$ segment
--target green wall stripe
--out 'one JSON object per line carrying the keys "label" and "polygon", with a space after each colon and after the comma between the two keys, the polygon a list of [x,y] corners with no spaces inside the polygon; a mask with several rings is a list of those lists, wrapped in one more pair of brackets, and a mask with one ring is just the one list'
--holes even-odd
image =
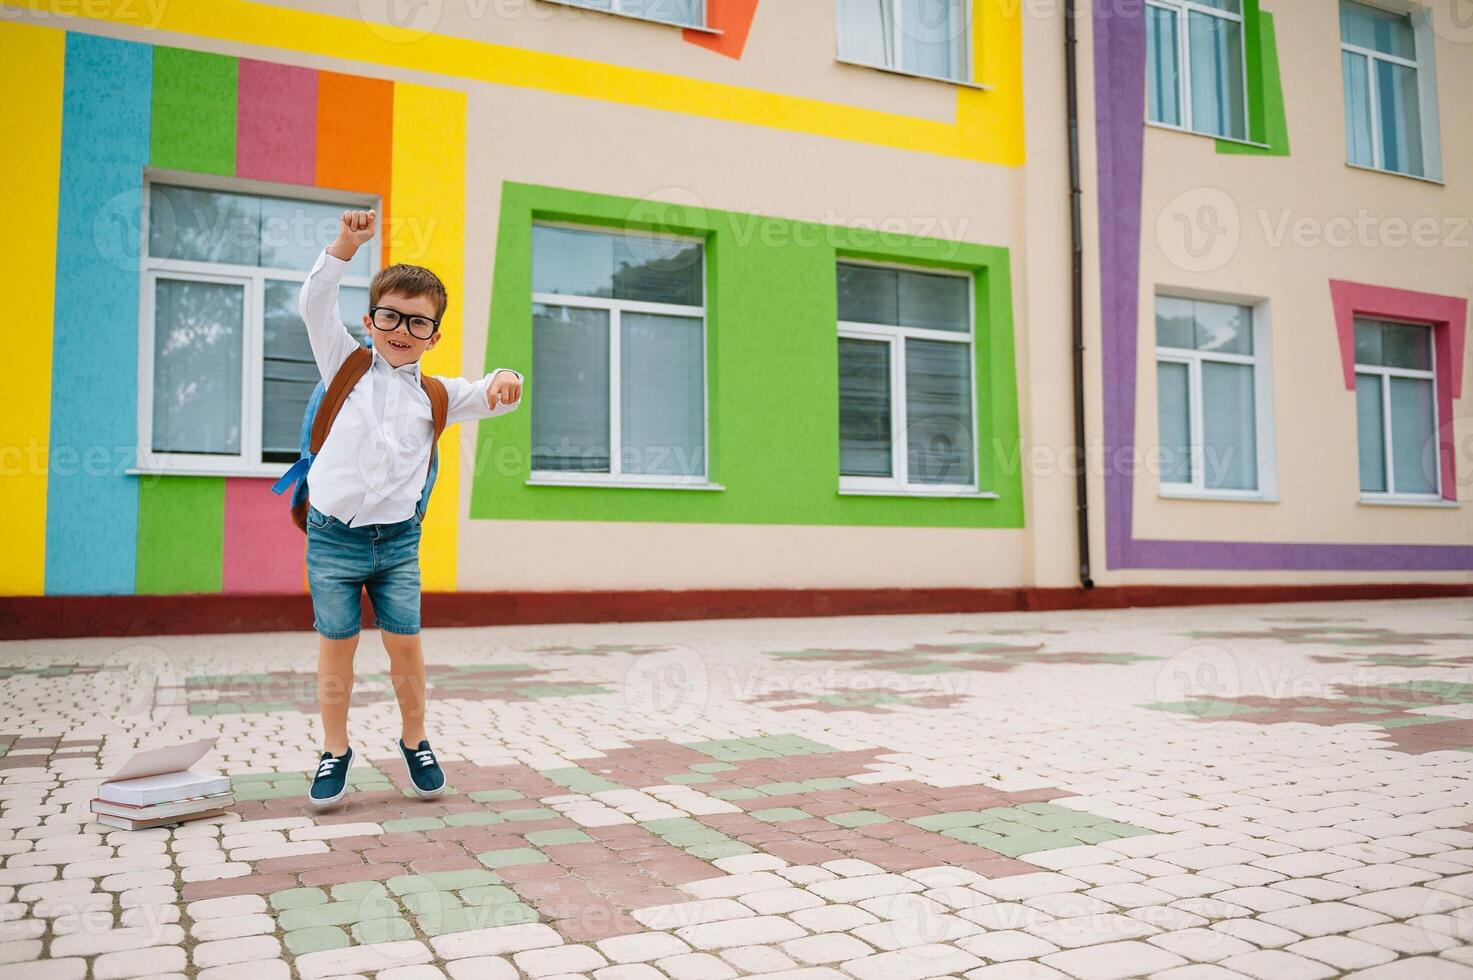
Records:
{"label": "green wall stripe", "polygon": [[[529,398],[538,397],[532,371],[530,235],[534,218],[702,236],[707,243],[709,475],[724,491],[582,487],[530,487],[531,404],[508,416],[480,423],[470,517],[496,519],[1019,528],[1023,515],[1009,254],[1005,248],[790,221],[757,215],[663,204],[508,182],[502,190],[486,368],[511,365],[527,373]],[[998,499],[839,496],[837,310],[835,263],[840,254],[972,271],[976,277],[976,369],[983,487],[999,494]]]}
{"label": "green wall stripe", "polygon": [[[228,176],[235,174],[237,87],[237,58],[167,47],[154,48],[150,162],[154,167]],[[222,586],[224,515],[224,478],[164,476],[139,478],[136,590],[139,594],[219,592]]]}
{"label": "green wall stripe", "polygon": [[230,176],[235,174],[238,62],[234,57],[158,46],[154,56],[153,105],[151,143],[151,162],[156,167]]}
{"label": "green wall stripe", "polygon": [[217,477],[145,476],[139,478],[139,517],[136,592],[140,594],[220,592],[222,587],[225,479]]}
{"label": "green wall stripe", "polygon": [[1290,152],[1288,128],[1273,14],[1260,10],[1258,0],[1246,0],[1244,8],[1249,79],[1248,87],[1251,137],[1259,146],[1221,140],[1217,141],[1218,153],[1236,155],[1288,156]]}

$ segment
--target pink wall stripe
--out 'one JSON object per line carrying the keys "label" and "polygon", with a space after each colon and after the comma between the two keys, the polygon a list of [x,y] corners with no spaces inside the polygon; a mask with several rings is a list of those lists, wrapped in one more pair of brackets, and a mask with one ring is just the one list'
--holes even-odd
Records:
{"label": "pink wall stripe", "polygon": [[239,63],[236,168],[238,177],[312,185],[314,181],[317,98],[317,71],[310,69],[241,59]]}
{"label": "pink wall stripe", "polygon": [[224,533],[222,591],[229,593],[300,593],[304,588],[305,536],[293,523],[286,497],[271,494],[271,480],[243,477],[225,479]]}
{"label": "pink wall stripe", "polygon": [[1461,298],[1331,279],[1330,284],[1346,389],[1355,390],[1354,318],[1358,316],[1410,321],[1431,324],[1434,334],[1442,491],[1443,499],[1456,501],[1460,476],[1456,472],[1457,453],[1454,438],[1453,399],[1461,397],[1466,339],[1468,300]]}

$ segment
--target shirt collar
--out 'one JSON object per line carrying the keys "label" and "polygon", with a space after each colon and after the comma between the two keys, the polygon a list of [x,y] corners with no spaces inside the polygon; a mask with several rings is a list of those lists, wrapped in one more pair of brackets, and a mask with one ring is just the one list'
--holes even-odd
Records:
{"label": "shirt collar", "polygon": [[394,372],[410,374],[414,379],[418,380],[420,376],[420,365],[418,360],[406,365],[396,368],[392,365],[381,355],[377,349],[372,349],[374,364],[381,364],[386,368]]}

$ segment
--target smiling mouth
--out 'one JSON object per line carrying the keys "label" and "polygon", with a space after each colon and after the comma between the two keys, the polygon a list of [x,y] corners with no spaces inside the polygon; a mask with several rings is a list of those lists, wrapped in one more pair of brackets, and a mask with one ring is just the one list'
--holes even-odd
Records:
{"label": "smiling mouth", "polygon": [[406,343],[392,339],[388,339],[388,344],[395,349],[406,350],[410,350],[410,345]]}

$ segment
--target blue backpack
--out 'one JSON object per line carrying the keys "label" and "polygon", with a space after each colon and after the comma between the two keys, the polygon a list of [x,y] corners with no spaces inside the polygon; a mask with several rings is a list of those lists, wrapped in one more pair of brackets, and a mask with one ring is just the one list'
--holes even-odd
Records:
{"label": "blue backpack", "polygon": [[[329,385],[319,381],[310,397],[302,423],[300,457],[272,488],[273,493],[281,495],[294,487],[291,497],[291,511],[295,524],[305,532],[309,501],[309,471],[314,458],[320,451],[338,414],[355,386],[372,365],[372,350],[360,346],[346,360]],[[434,432],[426,482],[415,509],[422,520],[438,473],[438,441],[445,428],[448,414],[448,391],[439,379],[421,373],[421,384],[431,403]]]}

